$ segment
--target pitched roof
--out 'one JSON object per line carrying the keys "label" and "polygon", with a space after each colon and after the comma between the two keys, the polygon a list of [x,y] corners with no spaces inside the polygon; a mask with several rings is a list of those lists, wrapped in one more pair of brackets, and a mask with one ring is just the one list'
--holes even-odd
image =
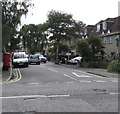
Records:
{"label": "pitched roof", "polygon": [[115,18],[114,19],[114,23],[110,28],[111,32],[116,32],[120,31],[120,16]]}
{"label": "pitched roof", "polygon": [[[86,27],[90,28],[89,27],[93,28],[93,29],[90,34],[93,35],[99,35],[103,33],[101,32],[108,33],[108,31],[109,29],[111,33],[120,31],[120,16],[117,17],[113,18],[108,18],[104,20],[99,21],[97,24],[93,25],[89,25]],[[97,31],[97,25],[101,24],[102,27],[103,22],[112,22],[111,26],[107,26],[109,27],[105,30],[101,29],[100,31]]]}

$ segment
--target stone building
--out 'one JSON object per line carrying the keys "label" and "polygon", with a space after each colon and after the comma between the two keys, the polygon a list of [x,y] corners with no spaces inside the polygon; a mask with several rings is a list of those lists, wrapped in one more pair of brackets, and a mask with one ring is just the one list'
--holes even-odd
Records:
{"label": "stone building", "polygon": [[106,56],[109,56],[110,57],[114,55],[118,55],[120,54],[119,50],[120,44],[120,16],[113,18],[108,18],[104,20],[99,21],[97,24],[93,25],[89,25],[85,27],[84,32],[83,39],[85,39],[89,37],[89,35],[95,35],[99,36],[102,40],[104,44],[105,48],[104,49]]}

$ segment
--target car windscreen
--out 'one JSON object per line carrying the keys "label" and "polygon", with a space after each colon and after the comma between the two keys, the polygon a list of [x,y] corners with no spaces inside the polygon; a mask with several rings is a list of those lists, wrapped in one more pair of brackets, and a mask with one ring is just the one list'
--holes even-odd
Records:
{"label": "car windscreen", "polygon": [[28,57],[24,54],[15,54],[14,57],[14,59],[26,58]]}
{"label": "car windscreen", "polygon": [[37,56],[30,56],[30,59],[39,59],[39,57]]}
{"label": "car windscreen", "polygon": [[42,55],[37,55],[40,57],[45,57]]}

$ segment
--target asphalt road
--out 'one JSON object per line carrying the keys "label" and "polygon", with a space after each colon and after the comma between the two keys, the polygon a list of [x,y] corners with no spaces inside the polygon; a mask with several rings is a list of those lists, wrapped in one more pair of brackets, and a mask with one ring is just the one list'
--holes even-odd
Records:
{"label": "asphalt road", "polygon": [[2,93],[2,97],[0,97],[1,100],[2,98],[2,111],[5,112],[118,112],[118,80],[116,79],[112,79],[99,77],[83,73],[83,72],[65,67],[64,66],[56,65],[53,63],[47,62],[49,63],[43,64],[45,63],[41,63],[41,65],[30,65],[29,68],[21,68],[17,69],[21,75],[20,74],[19,80],[17,80],[11,83],[7,83],[2,85],[3,92]]}

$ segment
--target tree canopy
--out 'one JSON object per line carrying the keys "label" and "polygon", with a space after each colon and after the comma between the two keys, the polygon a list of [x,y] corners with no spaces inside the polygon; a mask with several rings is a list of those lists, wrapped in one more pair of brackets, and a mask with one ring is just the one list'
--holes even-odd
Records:
{"label": "tree canopy", "polygon": [[[21,24],[21,19],[22,15],[26,15],[28,11],[28,6],[29,8],[30,4],[28,4],[25,2],[0,2],[0,3],[2,7],[2,38],[3,44],[2,42],[4,49],[8,49],[8,43],[10,43],[11,47],[11,51],[15,49],[17,45],[18,42],[14,41],[17,39],[15,38],[18,38],[18,34],[17,29],[19,24]],[[18,41],[20,40],[16,40]]]}
{"label": "tree canopy", "polygon": [[55,48],[56,46],[56,61],[57,61],[60,48],[58,47],[60,47],[59,43],[61,42],[65,42],[67,41],[71,42],[72,37],[73,38],[77,38],[80,37],[81,28],[82,30],[84,25],[81,21],[77,22],[74,20],[71,14],[63,13],[65,12],[55,11],[53,10],[49,12],[47,22],[46,20],[48,27],[48,32],[52,35],[49,37],[50,41],[53,41],[54,43]]}
{"label": "tree canopy", "polygon": [[48,22],[48,30],[52,35],[50,38],[50,40],[56,40],[54,41],[58,42],[62,39],[67,37],[68,33],[68,28],[72,27],[74,19],[73,21],[73,19],[71,14],[64,13],[57,11],[52,10],[52,11],[49,12],[48,17],[47,24]]}
{"label": "tree canopy", "polygon": [[97,36],[91,36],[86,40],[79,40],[77,46],[77,51],[80,55],[81,54],[82,57],[86,60],[86,59],[89,60],[93,61],[97,61],[103,58],[104,55],[104,51],[103,50],[104,46],[101,39]]}
{"label": "tree canopy", "polygon": [[81,40],[79,39],[77,43],[77,51],[84,59],[84,60],[88,61],[91,60],[92,54],[92,53],[89,46],[88,42],[84,41],[86,40]]}
{"label": "tree canopy", "polygon": [[30,25],[25,25],[21,28],[20,33],[20,35],[22,39],[23,44],[23,48],[25,49],[30,53],[42,52],[43,54],[44,46],[45,48],[47,42],[47,38],[45,37],[47,37],[46,28],[46,24],[38,24],[40,25],[28,24]]}

